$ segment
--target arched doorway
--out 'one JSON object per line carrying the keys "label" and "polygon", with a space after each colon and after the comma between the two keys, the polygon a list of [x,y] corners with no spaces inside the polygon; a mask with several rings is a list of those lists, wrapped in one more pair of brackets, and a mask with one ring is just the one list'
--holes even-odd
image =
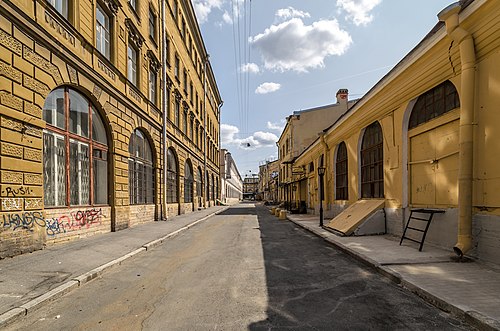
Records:
{"label": "arched doorway", "polygon": [[459,136],[459,112],[460,102],[456,88],[450,81],[446,81],[419,96],[411,112],[408,123],[408,169],[409,191],[409,205],[415,207],[445,207],[458,205],[458,176],[459,156],[458,152]]}

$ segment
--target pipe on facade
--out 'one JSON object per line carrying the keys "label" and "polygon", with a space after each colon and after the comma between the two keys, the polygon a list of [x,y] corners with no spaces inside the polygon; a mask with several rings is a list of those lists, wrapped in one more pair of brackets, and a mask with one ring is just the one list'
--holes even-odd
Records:
{"label": "pipe on facade", "polygon": [[206,108],[207,94],[207,84],[206,80],[207,64],[209,61],[209,54],[207,54],[204,62],[203,75],[203,118],[204,140],[203,144],[204,162],[204,172],[203,176],[205,179],[203,187],[202,195],[206,197],[203,200],[203,207],[207,209],[207,199],[209,199],[209,195],[208,197],[206,188],[208,184],[208,179],[209,177],[207,173],[207,138],[208,140],[206,124],[207,120]]}
{"label": "pipe on facade", "polygon": [[[220,142],[221,137],[220,126],[220,121],[221,109],[224,103],[224,102],[222,99],[221,102],[218,106],[218,122],[219,126],[218,131],[218,143],[217,141],[218,147],[219,156],[218,159],[220,163],[220,153],[221,149]],[[219,198],[222,202],[222,179],[220,173],[219,176],[218,182],[219,181],[217,196],[219,196]],[[220,172],[220,165],[219,167],[219,171]],[[219,194],[220,191],[220,196]]]}
{"label": "pipe on facade", "polygon": [[163,147],[163,178],[162,185],[163,183],[162,209],[161,216],[162,220],[167,220],[167,179],[166,181],[167,173],[167,115],[169,98],[167,98],[167,76],[166,65],[167,61],[166,56],[166,20],[165,15],[166,11],[165,6],[165,1],[161,1],[161,21],[162,33],[161,31],[162,45],[161,49],[162,57],[162,66],[161,64],[162,72],[161,84],[162,94],[162,99],[161,106],[163,114],[162,139]]}
{"label": "pipe on facade", "polygon": [[459,45],[459,50],[461,62],[461,87],[459,141],[459,166],[458,183],[459,187],[458,200],[459,215],[458,226],[458,236],[456,245],[453,248],[457,255],[462,256],[472,248],[472,200],[473,178],[473,136],[474,114],[475,70],[476,58],[473,38],[470,33],[460,26],[459,15],[462,6],[457,2],[443,9],[438,15],[439,20],[445,22],[447,35],[455,42]]}

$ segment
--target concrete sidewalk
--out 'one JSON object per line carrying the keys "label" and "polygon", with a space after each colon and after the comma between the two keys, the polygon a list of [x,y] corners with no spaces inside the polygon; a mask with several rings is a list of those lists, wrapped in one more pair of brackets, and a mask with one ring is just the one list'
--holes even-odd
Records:
{"label": "concrete sidewalk", "polygon": [[287,218],[294,223],[321,237],[352,256],[374,268],[397,283],[402,285],[434,305],[444,310],[463,318],[480,329],[493,330],[500,330],[500,268],[494,265],[488,265],[477,262],[454,262],[452,258],[454,254],[451,249],[447,251],[425,244],[422,252],[417,251],[419,246],[409,241],[404,241],[402,246],[399,245],[399,238],[388,235],[353,237],[341,237],[319,227],[319,217],[312,215],[302,215],[288,214]]}
{"label": "concrete sidewalk", "polygon": [[4,326],[40,307],[48,301],[53,300],[99,276],[108,269],[134,256],[160,244],[165,240],[228,208],[229,207],[217,206],[183,215],[176,216],[166,221],[153,222],[116,232],[112,232],[62,244],[58,244],[39,251],[1,260],[0,261],[0,329]]}

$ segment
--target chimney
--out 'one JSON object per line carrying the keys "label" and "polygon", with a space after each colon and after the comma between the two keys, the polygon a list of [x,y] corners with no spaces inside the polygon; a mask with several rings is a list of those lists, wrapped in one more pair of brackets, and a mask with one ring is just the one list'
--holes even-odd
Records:
{"label": "chimney", "polygon": [[337,103],[341,104],[343,103],[347,103],[348,97],[348,89],[339,89],[337,93],[336,92]]}

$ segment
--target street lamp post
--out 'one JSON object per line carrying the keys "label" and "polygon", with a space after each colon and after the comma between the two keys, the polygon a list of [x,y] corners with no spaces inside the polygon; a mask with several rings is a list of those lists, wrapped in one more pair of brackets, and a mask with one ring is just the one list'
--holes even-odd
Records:
{"label": "street lamp post", "polygon": [[323,227],[324,216],[323,213],[323,206],[324,194],[323,179],[325,172],[326,168],[322,166],[321,166],[319,167],[318,168],[318,172],[320,183],[320,212],[320,222],[319,226],[322,227]]}

